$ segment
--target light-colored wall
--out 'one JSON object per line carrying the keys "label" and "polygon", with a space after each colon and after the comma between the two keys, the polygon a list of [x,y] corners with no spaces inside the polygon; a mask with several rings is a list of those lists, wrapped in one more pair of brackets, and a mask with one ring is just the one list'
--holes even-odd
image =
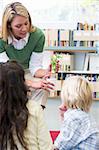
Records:
{"label": "light-colored wall", "polygon": [[93,101],[93,102],[90,113],[94,118],[95,119],[98,126],[99,128],[99,101]]}

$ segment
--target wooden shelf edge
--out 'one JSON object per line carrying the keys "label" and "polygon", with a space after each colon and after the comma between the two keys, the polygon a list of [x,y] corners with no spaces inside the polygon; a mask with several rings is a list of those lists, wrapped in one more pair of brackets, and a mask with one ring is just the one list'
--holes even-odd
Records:
{"label": "wooden shelf edge", "polygon": [[99,98],[93,98],[94,101],[99,101]]}
{"label": "wooden shelf edge", "polygon": [[[60,99],[62,97],[58,96],[53,97],[55,96],[51,97],[50,96],[47,98],[54,99]],[[99,101],[99,98],[93,98],[93,101]]]}
{"label": "wooden shelf edge", "polygon": [[49,96],[48,98],[53,99],[60,99],[60,96],[52,96],[54,97]]}
{"label": "wooden shelf edge", "polygon": [[91,53],[96,53],[96,47],[87,47],[81,46],[81,47],[67,46],[69,47],[61,46],[48,46],[50,47],[45,47],[45,50],[48,51],[52,51],[63,52],[61,51],[66,52],[79,52],[82,53],[80,52]]}

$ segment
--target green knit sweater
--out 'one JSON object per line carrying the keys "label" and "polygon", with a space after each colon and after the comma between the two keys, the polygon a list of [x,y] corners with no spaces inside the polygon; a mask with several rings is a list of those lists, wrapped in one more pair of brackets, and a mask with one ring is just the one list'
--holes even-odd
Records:
{"label": "green knit sweater", "polygon": [[0,53],[5,52],[6,52],[6,53],[10,60],[15,60],[19,62],[24,68],[25,69],[29,68],[29,63],[32,52],[36,52],[39,53],[43,51],[44,44],[45,40],[45,37],[42,31],[38,28],[37,28],[35,32],[31,32],[29,37],[28,42],[24,48],[20,50],[18,50],[12,45],[7,44],[7,42],[6,42],[1,39],[0,40]]}

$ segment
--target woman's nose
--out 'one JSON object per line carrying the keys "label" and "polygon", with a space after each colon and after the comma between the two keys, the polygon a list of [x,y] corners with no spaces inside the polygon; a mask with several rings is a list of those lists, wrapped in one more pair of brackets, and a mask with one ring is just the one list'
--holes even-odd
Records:
{"label": "woman's nose", "polygon": [[27,31],[27,26],[23,25],[21,31]]}

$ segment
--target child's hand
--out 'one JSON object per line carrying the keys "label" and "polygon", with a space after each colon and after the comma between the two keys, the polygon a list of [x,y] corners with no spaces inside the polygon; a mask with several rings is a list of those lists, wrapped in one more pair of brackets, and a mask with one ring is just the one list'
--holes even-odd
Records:
{"label": "child's hand", "polygon": [[64,119],[64,113],[65,113],[67,109],[66,106],[64,106],[63,104],[59,106],[59,112],[61,119],[62,122]]}

